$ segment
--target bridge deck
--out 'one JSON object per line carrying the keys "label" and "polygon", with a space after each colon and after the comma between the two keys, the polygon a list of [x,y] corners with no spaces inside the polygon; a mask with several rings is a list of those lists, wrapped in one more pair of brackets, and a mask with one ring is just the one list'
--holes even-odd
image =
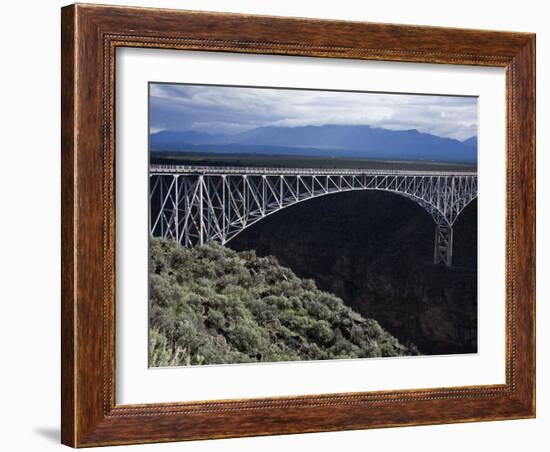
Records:
{"label": "bridge deck", "polygon": [[371,175],[375,176],[379,175],[404,176],[477,176],[476,172],[417,170],[392,170],[358,169],[341,169],[319,168],[288,168],[266,167],[245,167],[213,166],[166,165],[154,164],[150,166],[150,175],[173,174],[185,174],[222,175],[226,174],[253,175]]}

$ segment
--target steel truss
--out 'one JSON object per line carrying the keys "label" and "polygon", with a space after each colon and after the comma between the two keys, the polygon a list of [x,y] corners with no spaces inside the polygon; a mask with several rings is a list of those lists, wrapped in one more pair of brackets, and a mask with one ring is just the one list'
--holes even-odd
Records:
{"label": "steel truss", "polygon": [[464,208],[477,197],[477,174],[441,172],[319,169],[212,167],[153,165],[150,170],[150,231],[152,235],[172,239],[186,246],[191,247],[215,240],[225,244],[245,229],[268,215],[302,201],[333,193],[356,190],[378,190],[392,192],[412,200],[424,208],[432,217],[436,225],[434,252],[434,262],[450,266],[452,262],[452,246],[453,224]]}

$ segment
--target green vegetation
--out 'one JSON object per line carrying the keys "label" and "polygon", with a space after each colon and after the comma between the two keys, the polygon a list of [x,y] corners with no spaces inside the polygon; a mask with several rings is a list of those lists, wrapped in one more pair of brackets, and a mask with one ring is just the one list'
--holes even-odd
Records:
{"label": "green vegetation", "polygon": [[341,299],[318,289],[313,281],[298,278],[290,269],[281,266],[274,257],[257,257],[254,251],[237,252],[214,243],[192,249],[185,248],[171,241],[154,238],[151,242],[150,260],[150,366],[165,366],[351,358],[409,355],[416,352],[402,345],[374,320],[365,318],[344,305]]}

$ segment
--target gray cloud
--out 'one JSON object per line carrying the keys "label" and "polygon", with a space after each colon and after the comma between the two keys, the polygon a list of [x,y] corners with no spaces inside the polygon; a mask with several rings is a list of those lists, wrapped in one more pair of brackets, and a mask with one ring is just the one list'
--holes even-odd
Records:
{"label": "gray cloud", "polygon": [[367,125],[397,130],[413,129],[441,136],[463,140],[477,134],[477,98],[469,97],[345,92],[194,85],[150,84],[150,131],[167,130],[192,130],[215,133],[236,133],[262,126],[292,126],[338,124]]}

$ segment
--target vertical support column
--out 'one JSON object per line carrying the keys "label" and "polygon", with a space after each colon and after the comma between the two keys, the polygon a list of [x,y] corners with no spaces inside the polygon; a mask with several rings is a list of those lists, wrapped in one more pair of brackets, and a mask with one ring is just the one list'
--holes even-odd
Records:
{"label": "vertical support column", "polygon": [[265,216],[267,208],[266,191],[266,175],[262,175],[261,183],[262,189],[261,211],[262,217]]}
{"label": "vertical support column", "polygon": [[159,211],[160,221],[160,237],[165,238],[164,225],[164,213],[163,211],[165,202],[164,195],[164,180],[165,178],[163,174],[161,177],[160,175],[160,207]]}
{"label": "vertical support column", "polygon": [[157,187],[159,182],[158,178],[159,176],[154,175],[149,177],[149,220],[148,218],[149,226],[149,230],[150,236],[154,236],[154,227],[156,222],[155,220],[158,216],[158,212],[155,217],[153,210],[156,192]]}
{"label": "vertical support column", "polygon": [[223,235],[221,239],[222,241],[222,245],[225,245],[227,237],[227,216],[228,214],[226,197],[226,175],[221,175],[222,191],[221,205],[222,211],[222,229]]}
{"label": "vertical support column", "polygon": [[198,185],[199,195],[199,245],[203,245],[204,243],[204,185],[204,175],[199,175]]}
{"label": "vertical support column", "polygon": [[186,246],[192,246],[190,239],[189,232],[190,224],[190,220],[189,220],[192,215],[190,199],[190,185],[189,176],[183,176],[182,180],[184,191],[184,207],[183,211],[184,213],[183,238],[183,244]]}
{"label": "vertical support column", "polygon": [[211,200],[211,194],[212,176],[203,176],[203,185],[204,191],[203,198],[205,195],[207,200],[206,205],[206,224],[205,237],[204,241],[209,242],[214,234],[213,229],[213,217],[215,216],[215,212],[213,212],[213,208]]}
{"label": "vertical support column", "polygon": [[179,181],[179,175],[175,174],[174,177],[175,179],[174,184],[175,188],[174,201],[174,211],[175,209],[174,215],[175,237],[177,242],[180,243],[180,236],[179,229],[180,231],[179,214],[180,207],[179,204],[180,200],[179,199],[179,193],[180,189],[178,181]]}
{"label": "vertical support column", "polygon": [[248,222],[249,207],[248,184],[248,179],[246,174],[245,173],[242,177],[243,183],[243,201],[242,224],[243,228]]}
{"label": "vertical support column", "polygon": [[450,267],[452,264],[453,228],[448,224],[441,224],[441,223],[436,226],[434,253],[434,264],[443,264]]}

